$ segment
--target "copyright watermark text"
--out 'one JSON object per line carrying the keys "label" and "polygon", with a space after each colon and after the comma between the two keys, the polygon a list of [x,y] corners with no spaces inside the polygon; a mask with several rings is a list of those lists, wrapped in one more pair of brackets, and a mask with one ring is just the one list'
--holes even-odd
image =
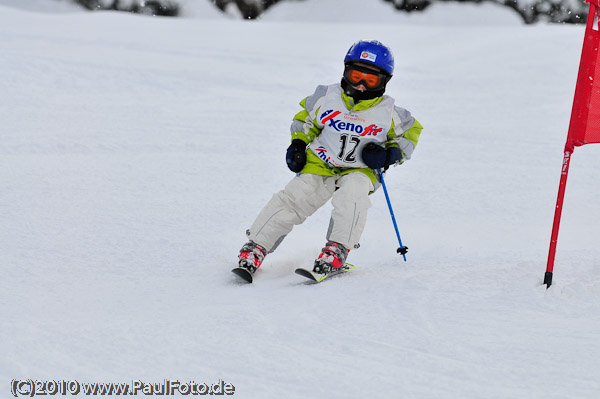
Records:
{"label": "copyright watermark text", "polygon": [[75,396],[79,395],[86,396],[135,396],[139,395],[150,396],[203,396],[207,395],[215,396],[234,395],[236,386],[222,380],[212,384],[204,383],[197,383],[193,381],[183,382],[176,380],[164,380],[160,382],[146,382],[139,380],[134,380],[129,383],[96,383],[80,382],[76,380],[44,380],[22,379],[13,379],[11,383],[11,394],[16,397],[53,396],[57,395],[64,396]]}

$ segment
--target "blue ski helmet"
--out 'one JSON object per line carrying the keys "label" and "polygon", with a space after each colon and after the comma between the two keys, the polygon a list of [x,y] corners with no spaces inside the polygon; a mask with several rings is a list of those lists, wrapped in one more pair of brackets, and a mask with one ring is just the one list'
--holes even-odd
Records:
{"label": "blue ski helmet", "polygon": [[394,58],[391,49],[380,42],[376,40],[365,41],[364,39],[353,44],[348,51],[343,62],[346,64],[353,61],[358,61],[370,63],[382,69],[390,75],[393,75],[394,69]]}

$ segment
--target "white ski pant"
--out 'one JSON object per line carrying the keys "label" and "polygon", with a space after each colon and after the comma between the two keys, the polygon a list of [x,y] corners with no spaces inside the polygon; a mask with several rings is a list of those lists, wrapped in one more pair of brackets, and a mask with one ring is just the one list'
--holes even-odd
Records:
{"label": "white ski pant", "polygon": [[297,176],[289,182],[283,190],[275,194],[262,210],[249,230],[248,235],[249,239],[262,246],[269,252],[273,252],[295,225],[301,224],[331,198],[333,209],[326,238],[329,241],[335,241],[349,249],[356,248],[365,226],[368,210],[371,205],[369,193],[375,189],[370,178],[360,172],[353,172],[342,176],[324,176],[306,173]]}

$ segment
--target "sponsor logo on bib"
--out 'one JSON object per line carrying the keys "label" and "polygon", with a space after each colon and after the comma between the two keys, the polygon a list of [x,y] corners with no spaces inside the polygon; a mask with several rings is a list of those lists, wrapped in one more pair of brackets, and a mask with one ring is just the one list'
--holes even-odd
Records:
{"label": "sponsor logo on bib", "polygon": [[320,146],[316,148],[315,151],[318,157],[325,162],[331,165],[333,165],[331,161],[331,159],[328,155],[327,149],[322,146]]}
{"label": "sponsor logo on bib", "polygon": [[341,114],[341,111],[327,110],[321,114],[320,118],[323,125],[328,124],[327,126],[330,127],[339,132],[351,132],[356,133],[361,136],[367,136],[365,135],[375,136],[383,130],[383,129],[374,124],[364,127],[360,124],[349,122],[345,122],[340,119],[335,119],[335,117]]}

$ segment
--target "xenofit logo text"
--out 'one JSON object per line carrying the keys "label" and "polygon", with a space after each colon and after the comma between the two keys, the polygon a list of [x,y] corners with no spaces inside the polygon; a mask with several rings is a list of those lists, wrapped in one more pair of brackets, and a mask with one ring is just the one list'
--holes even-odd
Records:
{"label": "xenofit logo text", "polygon": [[375,136],[383,130],[374,124],[364,127],[362,125],[348,122],[344,122],[338,119],[333,119],[337,116],[342,113],[339,111],[328,110],[320,115],[321,122],[324,126],[328,122],[330,122],[328,126],[339,132],[343,131],[348,132],[353,132],[359,134],[360,136],[371,135]]}

